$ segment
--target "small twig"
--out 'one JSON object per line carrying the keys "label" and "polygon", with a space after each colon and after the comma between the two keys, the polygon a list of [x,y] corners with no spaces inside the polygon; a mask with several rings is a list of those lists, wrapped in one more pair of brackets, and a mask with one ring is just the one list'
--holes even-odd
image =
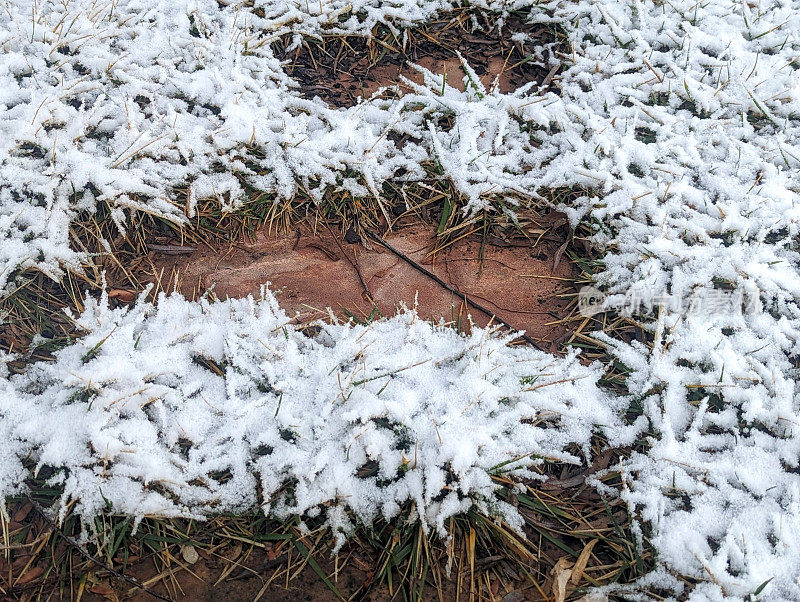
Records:
{"label": "small twig", "polygon": [[115,570],[99,560],[95,558],[86,551],[71,537],[64,533],[46,513],[43,507],[29,495],[25,495],[36,511],[45,521],[53,531],[61,537],[69,546],[75,550],[86,560],[105,570],[118,579],[123,581],[141,590],[154,598],[167,602],[173,602],[168,598],[163,596],[151,590],[134,578],[126,575]]}
{"label": "small twig", "polygon": [[[464,294],[460,292],[407,256],[393,247],[374,232],[365,228],[366,233],[382,246],[417,270],[430,278],[447,290],[462,299],[468,304],[511,330],[519,332],[519,329],[517,329],[491,311],[471,300]],[[525,334],[520,334],[519,337],[531,345],[540,350],[544,350],[539,344],[530,337]]]}
{"label": "small twig", "polygon": [[540,86],[540,89],[544,89],[548,88],[553,79],[556,75],[561,67],[560,63],[553,66],[543,80]]}
{"label": "small twig", "polygon": [[322,223],[326,227],[344,256],[354,269],[362,287],[372,305],[376,305],[376,304],[372,295],[363,277],[357,261],[357,256],[354,255],[355,261],[351,260],[349,256],[335,234],[327,223]]}
{"label": "small twig", "polygon": [[426,359],[407,366],[376,375],[371,377],[359,380],[352,383],[353,386],[358,386],[362,384],[386,377],[391,377],[398,373],[418,366],[430,361],[430,359]]}
{"label": "small twig", "polygon": [[310,248],[314,248],[320,251],[327,257],[332,261],[336,262],[340,259],[334,252],[328,249],[322,245],[314,242],[310,242],[305,246]]}
{"label": "small twig", "polygon": [[567,382],[574,382],[577,380],[588,377],[588,375],[584,375],[586,376],[581,376],[565,378],[550,382],[540,384],[523,389],[522,391],[528,392],[540,389],[546,387]]}

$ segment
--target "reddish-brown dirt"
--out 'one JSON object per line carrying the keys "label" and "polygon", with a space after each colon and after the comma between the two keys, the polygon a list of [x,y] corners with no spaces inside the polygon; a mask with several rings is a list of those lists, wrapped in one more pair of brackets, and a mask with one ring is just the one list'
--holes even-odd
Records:
{"label": "reddish-brown dirt", "polygon": [[[286,558],[269,561],[263,552],[256,552],[237,570],[218,583],[217,582],[231,561],[226,558],[202,558],[193,565],[188,566],[180,559],[188,570],[182,570],[176,565],[173,577],[152,586],[152,590],[177,602],[195,602],[240,601],[260,599],[266,602],[287,601],[332,601],[341,600],[322,581],[318,575],[306,565],[290,571],[292,577],[286,582]],[[357,562],[364,564],[364,570],[358,568],[352,558],[346,563],[341,563],[338,575],[334,570],[334,560],[319,558],[320,566],[330,577],[331,582],[345,599],[350,599],[370,577],[372,570],[361,558]],[[388,602],[392,600],[403,599],[402,594],[394,597],[386,587],[378,587],[371,591],[361,593],[355,599],[365,602]],[[151,602],[154,598],[146,593],[126,587],[116,594],[117,598],[132,602]],[[135,567],[131,573],[144,583],[160,573],[151,562]],[[442,595],[444,600],[456,600],[457,580],[455,574],[451,579],[442,581]],[[423,599],[438,599],[436,588],[427,585]],[[88,602],[108,600],[106,596],[83,597]],[[469,589],[462,587],[461,599],[469,599]],[[170,585],[169,590],[165,586],[165,581]]]}
{"label": "reddish-brown dirt", "polygon": [[[380,316],[392,316],[403,306],[416,307],[422,318],[448,322],[464,329],[469,328],[468,315],[479,325],[486,325],[491,317],[466,304],[464,298],[454,294],[375,242],[350,244],[324,227],[315,233],[304,226],[291,233],[273,236],[261,230],[254,239],[222,249],[199,248],[189,255],[158,255],[155,264],[167,274],[177,270],[180,278],[179,290],[191,299],[211,288],[219,299],[259,295],[261,285],[269,282],[283,308],[300,323],[329,318],[329,308],[340,319],[356,318],[363,321]],[[387,242],[461,293],[518,329],[524,330],[544,348],[554,350],[568,332],[567,326],[557,322],[566,315],[569,300],[564,295],[575,275],[573,264],[563,259],[554,271],[554,260],[559,244],[553,236],[536,244],[526,239],[483,245],[480,237],[461,239],[432,255],[436,229],[423,224],[412,224],[384,236]]]}
{"label": "reddish-brown dirt", "polygon": [[[314,231],[302,225],[292,232],[276,236],[260,230],[255,239],[217,248],[200,247],[188,254],[174,241],[160,241],[152,247],[151,258],[167,278],[178,271],[181,292],[193,299],[211,287],[218,298],[258,295],[261,285],[269,281],[283,308],[300,323],[329,318],[328,307],[339,319],[363,319],[393,315],[401,305],[416,307],[423,319],[443,320],[468,330],[467,314],[480,326],[491,319],[374,241],[351,242],[324,227]],[[409,64],[414,63],[439,74],[446,73],[448,83],[462,90],[464,73],[458,53],[464,56],[488,89],[496,80],[499,91],[508,93],[532,81],[543,88],[558,86],[558,68],[549,66],[559,48],[555,33],[542,25],[531,26],[513,15],[500,30],[485,18],[477,28],[465,12],[410,31],[404,47],[389,39],[369,44],[362,38],[331,38],[318,42],[308,41],[291,53],[281,53],[288,40],[276,43],[277,54],[288,61],[287,70],[307,97],[317,96],[337,107],[350,106],[385,87],[401,83],[401,75],[420,84],[422,78]],[[391,245],[471,299],[539,342],[542,347],[557,352],[572,330],[564,323],[577,270],[566,258],[553,265],[567,233],[563,223],[550,222],[545,235],[505,240],[494,238],[485,243],[478,236],[461,239],[434,254],[436,227],[419,223],[402,227],[383,236]],[[286,578],[286,559],[269,557],[269,546],[249,554],[225,549],[216,555],[198,547],[199,559],[191,565],[182,557],[172,557],[169,568],[146,557],[129,566],[127,573],[172,600],[276,600],[332,600],[337,599],[308,566]],[[75,575],[76,581],[88,576],[82,600],[152,600],[150,596],[88,565],[88,572]],[[374,573],[375,558],[362,558],[358,549],[332,579],[345,598],[359,591]],[[35,565],[26,554],[13,566],[0,560],[0,575],[30,572],[13,582],[24,598],[39,591],[38,579],[46,579],[47,557]],[[611,518],[602,499],[564,474],[564,486],[581,488],[560,497],[573,500],[592,495],[598,518],[587,526],[607,534],[627,519],[622,509]],[[474,599],[463,573],[454,572],[452,579],[443,581],[439,592],[428,585],[422,599]],[[543,599],[538,593],[552,591],[545,580],[538,592],[528,583],[519,591],[504,590],[494,581],[488,584],[492,599],[512,601]],[[539,563],[551,568],[564,551],[539,537]],[[377,601],[405,598],[381,585],[357,598]],[[126,303],[135,299],[135,291],[118,289],[111,294]],[[326,575],[334,575],[333,560],[317,557]],[[511,42],[512,33],[527,33],[528,43]],[[482,567],[498,561],[496,556],[475,559]],[[33,549],[33,531],[24,547],[27,553]],[[66,600],[74,591],[60,590]],[[563,527],[553,522],[551,533]],[[11,523],[11,532],[24,525]],[[265,587],[277,571],[278,577]]]}

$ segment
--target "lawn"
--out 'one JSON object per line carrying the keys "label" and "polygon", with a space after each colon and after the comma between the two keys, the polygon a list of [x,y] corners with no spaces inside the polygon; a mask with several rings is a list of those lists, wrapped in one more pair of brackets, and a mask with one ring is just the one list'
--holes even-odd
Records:
{"label": "lawn", "polygon": [[604,600],[609,599],[798,600],[800,592],[800,1],[734,1],[400,0],[4,1],[0,6],[0,593],[11,599],[205,599]]}

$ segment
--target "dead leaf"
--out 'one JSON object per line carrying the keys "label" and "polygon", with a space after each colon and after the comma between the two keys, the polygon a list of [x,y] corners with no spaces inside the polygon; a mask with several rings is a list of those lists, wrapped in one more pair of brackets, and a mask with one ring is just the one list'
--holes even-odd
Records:
{"label": "dead leaf", "polygon": [[585,474],[580,474],[564,480],[558,479],[550,479],[542,484],[542,488],[546,490],[553,490],[570,489],[582,485],[585,481]]}
{"label": "dead leaf", "polygon": [[571,572],[571,581],[573,585],[577,585],[581,580],[592,551],[598,540],[595,539],[589,542],[584,548],[578,558]]}
{"label": "dead leaf", "polygon": [[22,571],[30,562],[30,554],[26,553],[18,553],[13,556],[12,568],[12,572],[15,573]]}
{"label": "dead leaf", "polygon": [[537,221],[540,225],[551,228],[554,231],[560,227],[565,225],[569,226],[569,231],[565,241],[557,250],[554,257],[553,273],[557,270],[559,264],[562,256],[566,250],[573,237],[573,232],[566,213],[558,211],[553,211],[544,216],[540,216]]}
{"label": "dead leaf", "polygon": [[113,589],[105,585],[99,584],[95,584],[87,589],[92,593],[101,596],[109,600],[118,600],[118,597]]}
{"label": "dead leaf", "polygon": [[185,544],[180,546],[181,554],[183,558],[187,563],[192,564],[196,563],[199,559],[199,555],[195,547],[189,544]]}
{"label": "dead leaf", "polygon": [[22,523],[26,519],[33,507],[33,505],[28,502],[24,502],[14,514],[12,520],[17,523]]}
{"label": "dead leaf", "polygon": [[555,598],[555,602],[565,602],[566,598],[566,588],[571,576],[573,563],[564,555],[558,561],[552,570],[554,578],[552,588],[553,593]]}
{"label": "dead leaf", "polygon": [[280,546],[274,546],[273,548],[269,549],[267,553],[267,557],[268,561],[272,561],[276,559],[279,555],[281,552],[281,547],[283,546],[278,545]]}
{"label": "dead leaf", "polygon": [[108,298],[116,299],[124,303],[132,303],[136,298],[136,293],[133,291],[122,289],[110,289],[108,292]]}
{"label": "dead leaf", "polygon": [[114,557],[114,562],[121,565],[124,564],[132,564],[138,561],[140,557],[136,555],[130,555],[126,557],[120,556]]}
{"label": "dead leaf", "polygon": [[601,470],[605,470],[608,466],[614,454],[617,450],[612,448],[605,450],[601,453],[595,456],[592,462],[590,473],[595,473]]}
{"label": "dead leaf", "polygon": [[28,583],[36,579],[41,576],[44,572],[44,568],[40,566],[34,566],[27,571],[18,578],[14,583],[16,585],[20,585]]}

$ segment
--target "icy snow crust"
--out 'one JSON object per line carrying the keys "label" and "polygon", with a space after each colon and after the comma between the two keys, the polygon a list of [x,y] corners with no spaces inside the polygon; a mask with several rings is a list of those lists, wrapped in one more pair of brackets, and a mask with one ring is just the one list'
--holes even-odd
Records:
{"label": "icy snow crust", "polygon": [[[121,225],[130,207],[181,221],[201,197],[216,197],[232,211],[244,200],[240,182],[288,199],[300,185],[316,196],[337,185],[359,196],[377,194],[386,178],[420,178],[422,162],[436,158],[475,211],[492,207],[492,195],[529,194],[560,186],[582,186],[592,192],[564,210],[597,226],[596,242],[608,250],[598,284],[613,296],[686,297],[694,292],[724,287],[757,301],[754,313],[686,313],[663,303],[655,315],[636,315],[655,335],[655,348],[603,338],[629,370],[629,398],[611,399],[594,385],[600,369],[506,346],[482,330],[465,339],[405,315],[365,327],[329,326],[311,341],[289,327],[272,299],[196,305],[174,298],[124,311],[92,303],[80,320],[88,338],[21,376],[2,380],[0,489],[15,492],[26,472],[20,460],[66,468],[65,490],[88,516],[110,501],[118,512],[194,515],[248,506],[260,492],[276,514],[325,511],[332,526],[348,531],[347,507],[361,520],[397,513],[398,504],[413,499],[424,523],[433,528],[474,502],[514,523],[516,514],[493,497],[486,470],[518,455],[517,475],[539,456],[564,459],[569,441],[585,446],[592,431],[604,433],[615,446],[646,436],[652,448],[624,462],[625,500],[650,526],[660,565],[632,591],[651,585],[680,591],[679,574],[701,581],[691,595],[695,600],[744,599],[770,579],[760,595],[766,599],[800,600],[800,415],[798,411],[800,122],[800,1],[715,2],[478,2],[478,6],[501,12],[533,5],[529,19],[560,25],[572,44],[557,95],[528,88],[506,96],[471,82],[462,93],[434,74],[399,100],[371,100],[342,111],[300,97],[270,51],[269,41],[281,33],[367,33],[378,22],[399,28],[451,7],[450,2],[356,0],[317,2],[118,2],[106,5],[80,0],[67,4],[18,0],[2,4],[0,24],[0,288],[12,288],[15,270],[35,266],[57,277],[63,268],[77,269],[82,259],[68,244],[68,225],[78,212],[108,202]],[[370,458],[379,464],[379,476],[360,480],[354,472]],[[627,406],[641,407],[643,417],[626,427],[622,415]],[[391,130],[413,137],[401,150],[392,143]],[[223,377],[192,359],[213,359]],[[441,130],[442,114],[455,118],[452,129]],[[440,495],[449,473],[452,490]],[[211,478],[227,470],[231,480]]]}

